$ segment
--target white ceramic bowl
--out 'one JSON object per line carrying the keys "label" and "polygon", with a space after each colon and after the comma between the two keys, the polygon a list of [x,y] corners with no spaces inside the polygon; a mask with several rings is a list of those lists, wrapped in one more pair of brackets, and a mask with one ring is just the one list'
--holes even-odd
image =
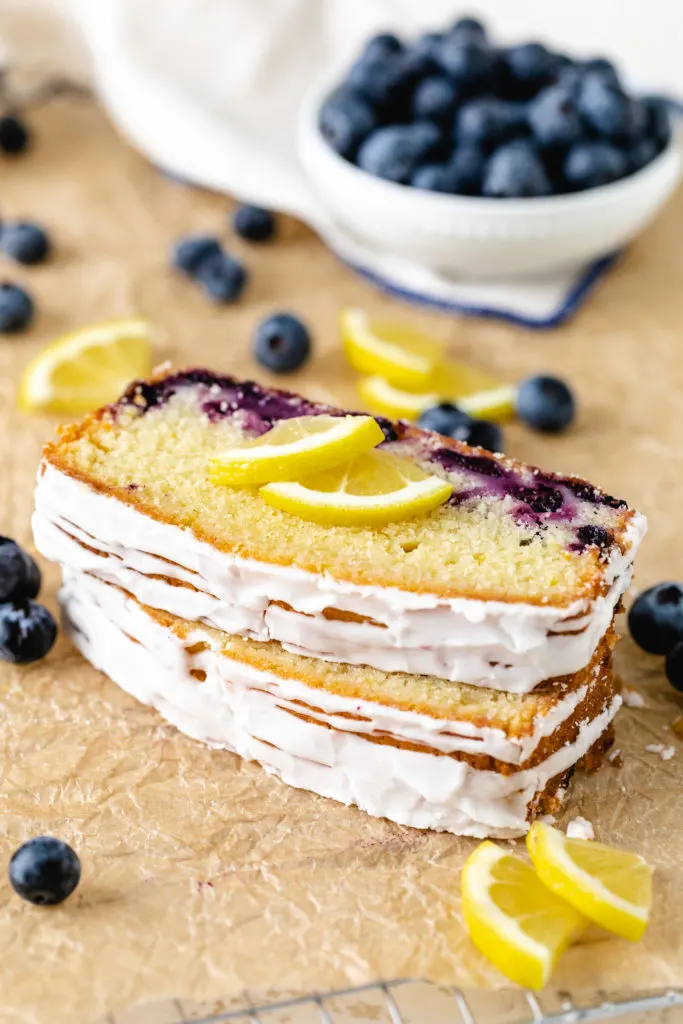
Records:
{"label": "white ceramic bowl", "polygon": [[584,264],[617,251],[634,238],[652,219],[675,189],[681,170],[681,139],[675,135],[667,149],[643,169],[615,183],[568,195],[520,199],[493,199],[450,195],[422,190],[376,178],[340,157],[327,143],[318,129],[320,106],[331,90],[329,85],[312,93],[302,107],[299,129],[299,153],[306,173],[332,221],[378,252],[404,257],[448,276],[459,278],[511,278],[551,273]]}

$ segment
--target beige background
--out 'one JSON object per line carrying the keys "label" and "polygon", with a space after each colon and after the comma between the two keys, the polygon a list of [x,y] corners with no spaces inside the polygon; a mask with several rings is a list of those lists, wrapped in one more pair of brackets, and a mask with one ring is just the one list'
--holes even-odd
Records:
{"label": "beige background", "polygon": [[[62,640],[44,663],[23,669],[0,667],[0,864],[28,836],[50,831],[71,841],[83,859],[84,877],[77,894],[61,908],[45,911],[22,903],[0,877],[0,1020],[71,1024],[164,995],[204,1001],[242,989],[337,987],[382,977],[414,976],[467,985],[501,985],[501,978],[471,949],[460,923],[458,901],[459,870],[471,842],[404,829],[276,783],[228,754],[212,753],[181,736],[94,671]],[[55,430],[52,420],[21,416],[14,407],[18,376],[29,358],[54,335],[84,322],[125,314],[147,314],[159,327],[158,357],[263,377],[248,354],[256,319],[273,309],[292,309],[309,321],[315,337],[315,358],[291,383],[307,394],[355,404],[353,379],[340,356],[335,318],[344,302],[407,317],[447,340],[454,354],[512,380],[545,368],[571,379],[582,403],[577,427],[560,439],[544,438],[514,424],[506,430],[508,452],[553,469],[578,472],[642,507],[652,523],[640,560],[639,585],[682,574],[680,530],[683,468],[681,427],[683,287],[681,272],[683,193],[626,256],[569,326],[547,333],[531,333],[493,322],[444,318],[383,298],[336,263],[309,232],[288,220],[277,243],[259,248],[229,240],[251,269],[249,290],[239,306],[215,308],[166,268],[169,243],[183,231],[224,229],[228,203],[169,182],[121,143],[89,100],[61,100],[32,116],[37,145],[29,156],[0,164],[2,215],[34,217],[49,227],[56,246],[52,263],[26,270],[3,264],[2,278],[26,281],[39,307],[31,332],[0,340],[0,529],[29,545],[32,482],[42,442]],[[658,869],[652,929],[639,947],[612,939],[571,951],[558,971],[557,985],[590,992],[683,982],[683,745],[669,729],[683,702],[666,684],[660,661],[642,656],[624,639],[616,661],[623,677],[646,695],[646,709],[622,712],[617,743],[625,752],[624,766],[576,783],[566,813],[591,818],[599,838],[642,851]],[[676,745],[676,758],[665,763],[644,748],[653,741]],[[56,573],[48,568],[45,597],[53,609]]]}

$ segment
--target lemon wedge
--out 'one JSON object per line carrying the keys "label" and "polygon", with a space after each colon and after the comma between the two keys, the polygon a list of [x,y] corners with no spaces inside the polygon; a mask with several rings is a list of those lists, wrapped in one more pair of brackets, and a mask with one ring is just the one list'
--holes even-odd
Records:
{"label": "lemon wedge", "polygon": [[567,901],[588,918],[611,932],[633,941],[641,938],[647,925],[652,899],[652,870],[641,856],[589,840],[567,838],[561,831],[538,821],[532,827],[527,837],[527,846],[538,876],[547,888]]}
{"label": "lemon wedge", "polygon": [[380,376],[363,377],[358,384],[358,394],[363,403],[374,412],[395,419],[399,418],[414,421],[426,409],[443,401],[451,401],[472,417],[496,421],[502,421],[514,417],[516,396],[516,388],[508,385],[502,385],[470,393],[462,392],[446,392],[442,387],[437,390],[425,392],[415,392],[399,389]]}
{"label": "lemon wedge", "polygon": [[133,378],[149,376],[152,368],[151,339],[151,325],[147,320],[139,318],[127,318],[91,325],[61,336],[39,353],[28,365],[21,379],[18,401],[23,411],[74,414],[84,413],[115,400]]}
{"label": "lemon wedge", "polygon": [[463,914],[470,936],[480,952],[509,979],[527,988],[540,989],[546,984],[560,955],[582,932],[586,924],[585,918],[568,903],[546,888],[528,863],[487,841],[481,844],[468,858],[463,869],[461,883]]}
{"label": "lemon wedge", "polygon": [[441,343],[417,330],[396,322],[384,322],[377,319],[371,319],[360,309],[348,308],[341,311],[340,326],[345,355],[353,368],[364,374],[378,375],[397,387],[406,388],[418,388],[428,385],[443,348]]}
{"label": "lemon wedge", "polygon": [[447,500],[452,492],[451,484],[439,477],[426,474],[416,464],[386,452],[371,450],[337,467],[308,477],[299,482],[275,482],[260,488],[260,494],[268,504],[304,519],[329,525],[382,525],[429,512]]}
{"label": "lemon wedge", "polygon": [[367,416],[353,416],[335,417],[327,415],[297,417],[277,423],[271,430],[255,439],[244,441],[209,462],[209,476],[213,483],[232,486],[246,486],[281,481],[291,481],[315,472],[328,469],[348,460],[355,455],[373,448],[384,440],[384,434],[374,418]]}

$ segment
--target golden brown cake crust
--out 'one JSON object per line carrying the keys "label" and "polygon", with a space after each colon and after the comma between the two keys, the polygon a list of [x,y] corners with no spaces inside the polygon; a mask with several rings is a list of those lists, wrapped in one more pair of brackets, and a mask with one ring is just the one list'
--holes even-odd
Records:
{"label": "golden brown cake crust", "polygon": [[[118,429],[117,417],[121,406],[117,403],[88,414],[80,422],[59,427],[59,440],[45,445],[42,459],[64,474],[80,481],[99,493],[119,500],[151,519],[192,531],[196,538],[228,554],[280,566],[293,565],[292,559],[280,555],[277,551],[265,557],[262,551],[249,551],[244,544],[237,546],[231,537],[203,529],[199,522],[185,523],[171,512],[144,500],[137,491],[129,486],[117,486],[98,479],[75,464],[71,454],[73,446],[84,440],[96,447],[102,434]],[[588,546],[581,554],[585,566],[579,586],[568,595],[555,592],[532,595],[503,594],[499,589],[452,587],[434,578],[418,583],[400,584],[400,589],[415,593],[434,594],[443,598],[469,598],[477,600],[532,604],[562,608],[579,600],[587,603],[606,593],[608,589],[598,547]],[[470,447],[454,439],[439,437],[439,447],[461,455],[474,455],[498,464],[508,470],[541,472],[516,460]],[[371,578],[348,566],[334,569],[335,578],[359,585],[397,586],[396,582],[380,573],[373,574]],[[614,544],[623,551],[626,547],[625,536],[636,512],[625,505],[614,509]],[[124,397],[129,411],[144,407],[144,399],[137,397],[141,389],[162,383],[169,375],[159,374],[148,381],[132,383]],[[401,431],[401,439],[419,439],[432,435],[404,423],[394,425]],[[604,494],[599,489],[577,477],[566,477],[578,486],[584,486],[597,494]],[[312,564],[303,568],[314,573],[328,571],[325,565]]]}

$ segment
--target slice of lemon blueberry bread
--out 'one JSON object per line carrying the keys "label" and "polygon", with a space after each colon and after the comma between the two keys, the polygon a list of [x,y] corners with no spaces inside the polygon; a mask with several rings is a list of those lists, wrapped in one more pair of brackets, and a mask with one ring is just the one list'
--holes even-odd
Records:
{"label": "slice of lemon blueberry bread", "polygon": [[[118,402],[61,431],[59,439],[46,447],[38,478],[34,527],[37,546],[45,556],[123,587],[146,605],[247,638],[280,641],[288,650],[305,655],[522,693],[586,668],[598,648],[631,577],[633,559],[644,530],[644,518],[624,502],[579,479],[546,472],[407,425],[378,420],[384,438],[374,458],[410,467],[446,489],[447,501],[397,521],[362,525],[328,525],[276,507],[263,495],[282,486],[221,486],[210,468],[247,440],[270,436],[286,421],[349,415],[291,394],[198,369],[134,383]],[[317,485],[316,498],[323,506],[336,484],[329,476]],[[312,495],[311,489],[287,483],[290,492]],[[386,470],[378,461],[369,477]]]}
{"label": "slice of lemon blueberry bread", "polygon": [[136,698],[155,707],[170,723],[194,738],[254,760],[285,782],[407,825],[481,837],[522,835],[535,816],[556,811],[575,767],[596,768],[612,740],[612,721],[621,700],[614,692],[611,667],[612,631],[608,632],[584,670],[547,693],[508,694],[429,677],[387,672],[292,654],[275,641],[256,642],[145,607],[120,588],[89,574],[65,570],[60,599],[68,632],[84,656]]}

